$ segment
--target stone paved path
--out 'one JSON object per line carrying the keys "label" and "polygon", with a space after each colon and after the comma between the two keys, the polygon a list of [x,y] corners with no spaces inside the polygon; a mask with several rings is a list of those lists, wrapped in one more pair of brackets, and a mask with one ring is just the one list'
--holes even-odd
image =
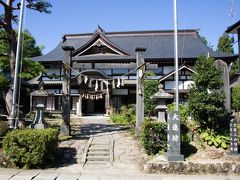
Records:
{"label": "stone paved path", "polygon": [[239,180],[239,176],[223,176],[201,175],[203,176],[195,175],[122,175],[124,174],[113,175],[97,174],[99,175],[84,174],[76,173],[62,172],[58,172],[55,170],[50,171],[46,170],[20,170],[4,169],[0,168],[0,180]]}
{"label": "stone paved path", "polygon": [[[65,151],[62,161],[58,162],[58,166],[60,166],[55,169],[58,171],[78,172],[84,174],[97,174],[101,173],[108,174],[119,174],[117,173],[126,174],[142,174],[141,169],[144,158],[146,158],[145,154],[141,151],[136,140],[130,136],[128,129],[126,127],[114,124],[109,124],[108,117],[100,116],[87,116],[82,118],[81,119],[81,128],[79,125],[80,121],[78,122],[74,122],[73,131],[77,134],[80,130],[80,132],[76,139],[71,140],[62,142],[59,146]],[[90,137],[98,137],[95,139],[104,139],[109,138],[110,135],[114,140],[114,160],[112,166],[105,166],[91,165],[91,168],[86,168],[82,167],[81,159],[83,155],[84,149]]]}

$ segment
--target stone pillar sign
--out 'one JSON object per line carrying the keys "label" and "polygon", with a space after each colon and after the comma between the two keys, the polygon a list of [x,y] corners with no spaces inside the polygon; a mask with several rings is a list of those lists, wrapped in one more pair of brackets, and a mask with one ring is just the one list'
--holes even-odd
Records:
{"label": "stone pillar sign", "polygon": [[167,138],[168,143],[167,145],[168,149],[166,155],[167,160],[170,161],[184,161],[184,156],[180,154],[181,137],[180,134],[180,116],[178,112],[179,111],[172,111],[174,112],[169,112],[168,117],[168,124],[167,133],[168,131]]}
{"label": "stone pillar sign", "polygon": [[230,125],[230,153],[233,154],[238,154],[238,136],[237,123],[237,119],[233,118],[232,120],[231,118]]}

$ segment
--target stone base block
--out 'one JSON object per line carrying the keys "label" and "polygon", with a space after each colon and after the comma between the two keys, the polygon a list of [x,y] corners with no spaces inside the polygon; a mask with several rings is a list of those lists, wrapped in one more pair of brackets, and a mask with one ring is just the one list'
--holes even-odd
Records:
{"label": "stone base block", "polygon": [[184,156],[180,154],[181,155],[172,155],[166,154],[165,156],[166,160],[171,162],[176,161],[184,161]]}
{"label": "stone base block", "polygon": [[60,128],[60,134],[64,136],[70,136],[71,134],[70,125],[62,125]]}
{"label": "stone base block", "polygon": [[33,128],[38,129],[44,129],[48,128],[47,124],[37,124],[33,126],[35,127]]}

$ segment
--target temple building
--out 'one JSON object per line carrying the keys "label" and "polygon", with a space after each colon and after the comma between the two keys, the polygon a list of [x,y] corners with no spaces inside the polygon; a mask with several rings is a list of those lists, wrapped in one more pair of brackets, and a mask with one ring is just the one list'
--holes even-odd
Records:
{"label": "temple building", "polygon": [[[63,35],[61,42],[57,46],[57,47],[45,55],[32,58],[32,60],[41,62],[45,67],[47,72],[27,82],[32,86],[33,90],[31,94],[31,109],[34,109],[35,105],[39,103],[44,103],[47,111],[61,112],[62,93],[63,67],[64,53],[63,46],[70,46],[74,47],[70,69],[71,69],[71,111],[79,115],[96,113],[107,114],[111,114],[114,110],[118,110],[123,105],[136,103],[136,71],[137,67],[135,50],[140,47],[146,49],[144,54],[145,66],[147,70],[154,72],[156,76],[150,77],[160,81],[167,93],[174,93],[174,30],[146,31],[112,32],[106,32],[99,26],[94,33],[72,34]],[[179,97],[181,103],[185,103],[188,85],[192,83],[191,78],[194,72],[194,65],[200,55],[212,56],[216,59],[222,59],[228,64],[236,59],[235,55],[214,51],[205,44],[195,29],[178,30],[179,74]],[[41,88],[38,87],[41,83]]]}

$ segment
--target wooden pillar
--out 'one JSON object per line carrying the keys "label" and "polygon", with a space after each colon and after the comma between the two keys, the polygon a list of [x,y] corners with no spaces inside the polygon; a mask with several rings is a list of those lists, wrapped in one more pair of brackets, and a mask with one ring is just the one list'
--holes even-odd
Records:
{"label": "wooden pillar", "polygon": [[[137,70],[137,77],[136,96],[136,123],[135,132],[136,136],[140,136],[141,132],[142,122],[143,124],[144,118],[144,77],[145,65]],[[137,67],[138,67],[144,63],[144,52],[147,50],[144,48],[136,48],[135,53],[136,51],[136,57]]]}
{"label": "wooden pillar", "polygon": [[62,94],[62,115],[63,123],[61,126],[60,130],[60,134],[67,136],[71,135],[70,118],[70,111],[71,103],[70,105],[71,86],[70,82],[71,78],[71,58],[72,52],[74,49],[73,47],[69,46],[63,46],[64,54],[64,60],[62,65],[63,69],[63,75]]}

